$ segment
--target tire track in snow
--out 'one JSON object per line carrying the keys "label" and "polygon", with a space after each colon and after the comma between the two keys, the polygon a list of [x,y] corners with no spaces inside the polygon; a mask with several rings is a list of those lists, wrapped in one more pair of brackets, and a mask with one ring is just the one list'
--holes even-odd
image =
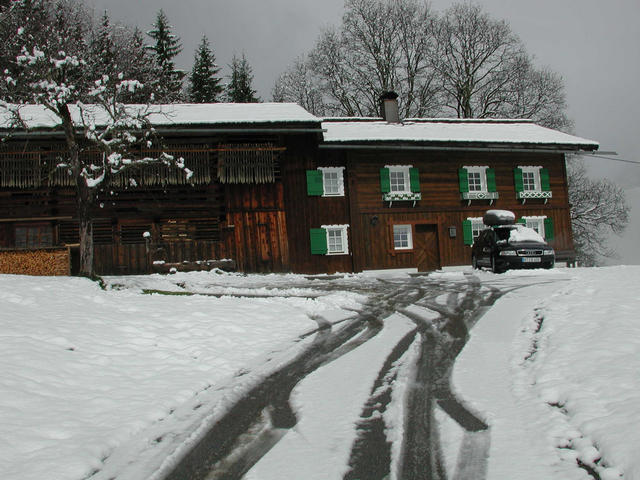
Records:
{"label": "tire track in snow", "polygon": [[[382,283],[375,288],[365,284],[363,290],[370,294],[376,290],[375,301],[369,302],[356,318],[344,321],[344,326],[336,332],[322,323],[311,345],[302,353],[286,365],[265,379],[232,407],[228,413],[215,424],[190,452],[185,455],[165,478],[171,480],[205,478],[209,480],[220,479],[230,480],[240,478],[283,437],[286,430],[294,427],[297,419],[289,404],[289,397],[295,385],[312,372],[329,362],[353,350],[376,335],[382,328],[384,319],[396,310],[399,305],[408,305],[424,294],[411,280],[411,291],[392,289]],[[345,290],[343,286],[320,285],[328,290]]]}

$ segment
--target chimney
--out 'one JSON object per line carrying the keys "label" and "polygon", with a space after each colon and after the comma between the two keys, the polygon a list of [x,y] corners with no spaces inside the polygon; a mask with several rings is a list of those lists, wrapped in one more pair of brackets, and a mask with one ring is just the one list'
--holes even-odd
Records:
{"label": "chimney", "polygon": [[397,98],[398,98],[398,94],[392,91],[387,91],[389,92],[385,92],[380,96],[381,104],[382,115],[385,121],[389,123],[400,123],[398,103]]}

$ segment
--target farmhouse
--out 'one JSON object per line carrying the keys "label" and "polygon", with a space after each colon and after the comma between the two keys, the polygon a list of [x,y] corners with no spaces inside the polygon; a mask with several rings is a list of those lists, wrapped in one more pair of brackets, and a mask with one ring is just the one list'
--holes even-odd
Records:
{"label": "farmhouse", "polygon": [[[540,232],[556,250],[570,256],[573,251],[565,163],[565,154],[598,149],[598,143],[518,120],[399,119],[394,97],[386,99],[383,119],[319,119],[295,104],[211,104],[159,106],[152,120],[165,142],[165,152],[184,159],[192,177],[165,165],[150,165],[125,171],[101,187],[94,214],[94,266],[97,274],[127,274],[224,266],[247,272],[276,272],[325,273],[413,267],[423,271],[470,263],[470,246],[482,227],[482,213],[489,208],[512,209],[520,220]],[[72,184],[66,170],[56,167],[64,157],[63,134],[39,106],[29,106],[22,115],[30,127],[28,131],[1,130],[6,140],[0,147],[0,271],[11,273],[67,274],[77,272],[78,226]],[[82,155],[97,155],[89,150]]]}

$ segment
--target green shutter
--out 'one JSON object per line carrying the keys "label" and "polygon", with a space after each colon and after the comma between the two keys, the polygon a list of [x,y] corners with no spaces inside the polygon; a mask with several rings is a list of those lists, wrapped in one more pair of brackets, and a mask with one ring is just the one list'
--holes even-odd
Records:
{"label": "green shutter", "polygon": [[421,191],[420,188],[419,170],[416,168],[410,168],[409,172],[410,178],[410,188],[411,192],[415,193],[419,193]]}
{"label": "green shutter", "polygon": [[542,168],[539,173],[540,173],[541,189],[543,191],[550,191],[550,185],[549,174],[548,169]]}
{"label": "green shutter", "polygon": [[459,188],[461,193],[465,193],[469,192],[468,178],[468,174],[467,169],[463,168],[458,169],[459,179]]}
{"label": "green shutter", "polygon": [[548,217],[544,219],[545,240],[549,241],[554,239],[554,226],[552,218]]}
{"label": "green shutter", "polygon": [[307,182],[307,190],[308,196],[322,196],[324,192],[323,189],[323,175],[322,171],[318,170],[306,170]]}
{"label": "green shutter", "polygon": [[495,170],[490,168],[486,169],[486,174],[487,188],[488,192],[495,192],[497,191],[495,174]]}
{"label": "green shutter", "polygon": [[322,228],[310,228],[310,233],[311,253],[314,254],[323,255],[328,252],[326,230]]}
{"label": "green shutter", "polygon": [[514,180],[515,188],[516,192],[522,192],[524,189],[523,185],[523,181],[522,170],[519,168],[515,168],[514,171]]}
{"label": "green shutter", "polygon": [[463,240],[465,245],[472,245],[473,243],[473,239],[472,224],[471,220],[465,220],[462,222],[463,228]]}
{"label": "green shutter", "polygon": [[382,193],[389,193],[391,189],[390,182],[390,173],[388,168],[381,168],[380,171],[380,179],[381,189]]}
{"label": "green shutter", "polygon": [[516,219],[516,223],[521,224],[526,226],[526,219],[522,218],[521,218],[517,220]]}

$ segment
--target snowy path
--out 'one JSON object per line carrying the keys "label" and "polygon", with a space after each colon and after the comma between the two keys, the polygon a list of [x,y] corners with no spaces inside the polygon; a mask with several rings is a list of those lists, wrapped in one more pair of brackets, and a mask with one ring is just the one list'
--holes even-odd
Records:
{"label": "snowy path", "polygon": [[[636,460],[640,445],[640,357],[640,325],[637,312],[640,305],[640,269],[632,267],[612,267],[606,269],[566,270],[564,281],[536,285],[513,291],[499,300],[471,333],[471,337],[456,363],[452,379],[455,390],[489,423],[491,440],[487,465],[487,480],[516,478],[523,480],[544,478],[586,480],[640,479],[640,463]],[[513,282],[509,277],[501,281]]]}
{"label": "snowy path", "polygon": [[0,346],[6,354],[0,358],[0,477],[10,480],[60,479],[77,480],[322,478],[418,480],[530,478],[573,479],[637,479],[640,420],[639,337],[640,268],[511,272],[504,275],[466,271],[411,277],[401,273],[310,278],[293,275],[241,276],[202,273],[108,279],[112,290],[103,291],[85,280],[0,276]]}
{"label": "snowy path", "polygon": [[180,460],[167,478],[252,479],[292,477],[296,472],[306,478],[404,478],[446,478],[436,423],[433,419],[436,402],[461,425],[473,432],[486,429],[486,425],[469,413],[450,391],[448,378],[453,360],[464,344],[468,328],[500,295],[499,289],[484,286],[473,276],[460,273],[452,277],[422,277],[370,282],[320,282],[315,287],[320,291],[349,288],[369,295],[370,299],[361,313],[334,333],[329,327],[318,333],[310,347],[244,397],[226,417],[213,426],[210,432],[190,454]]}

